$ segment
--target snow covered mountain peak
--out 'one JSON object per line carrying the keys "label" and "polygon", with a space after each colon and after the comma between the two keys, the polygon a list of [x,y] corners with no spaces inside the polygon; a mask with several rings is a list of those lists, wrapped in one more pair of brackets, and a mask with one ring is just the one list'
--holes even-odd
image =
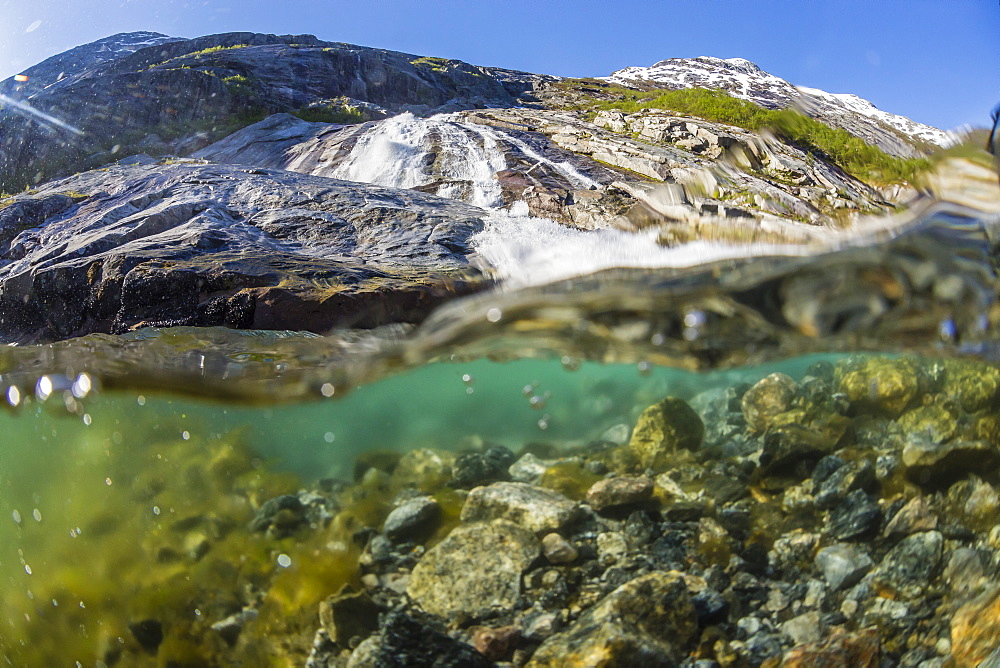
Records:
{"label": "snow covered mountain peak", "polygon": [[621,85],[645,87],[651,86],[673,89],[697,87],[723,90],[736,97],[749,100],[769,109],[799,108],[817,119],[850,132],[894,155],[914,155],[918,151],[908,143],[927,143],[946,146],[954,141],[952,134],[905,117],[880,110],[869,101],[852,94],[835,94],[813,88],[798,87],[761,69],[755,64],[743,58],[720,58],[704,56],[693,58],[674,58],[660,61],[649,67],[627,67],[613,73],[604,80]]}

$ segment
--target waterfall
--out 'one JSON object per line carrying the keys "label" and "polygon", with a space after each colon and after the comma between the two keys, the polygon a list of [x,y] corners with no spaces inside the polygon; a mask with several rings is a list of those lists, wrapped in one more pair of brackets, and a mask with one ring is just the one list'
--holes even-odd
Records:
{"label": "waterfall", "polygon": [[442,114],[424,119],[405,113],[376,124],[361,136],[351,153],[331,174],[336,178],[402,188],[420,188],[444,197],[461,200],[487,210],[486,227],[470,239],[471,245],[504,284],[513,287],[544,283],[614,267],[691,266],[714,260],[762,253],[797,254],[802,251],[791,247],[766,244],[744,246],[698,241],[670,249],[657,242],[658,229],[630,232],[614,229],[582,230],[531,215],[523,200],[504,208],[501,186],[494,175],[508,167],[502,145],[515,149],[537,165],[544,164],[581,189],[597,188],[601,186],[567,162],[548,159],[522,140],[495,128],[461,121],[458,114]]}

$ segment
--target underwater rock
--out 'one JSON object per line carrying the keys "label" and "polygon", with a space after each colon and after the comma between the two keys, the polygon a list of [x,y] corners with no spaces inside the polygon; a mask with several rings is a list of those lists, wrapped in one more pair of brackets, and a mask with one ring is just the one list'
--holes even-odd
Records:
{"label": "underwater rock", "polygon": [[416,536],[429,530],[436,522],[440,515],[440,506],[438,502],[429,497],[420,496],[406,501],[391,511],[384,522],[383,531],[389,539],[396,542]]}
{"label": "underwater rock", "polygon": [[676,665],[684,655],[697,630],[695,609],[683,580],[677,573],[655,572],[629,581],[613,591],[584,613],[567,629],[548,638],[531,657],[530,667],[554,666],[581,668],[589,666],[636,665]]}
{"label": "underwater rock", "polygon": [[875,481],[875,467],[868,459],[847,463],[829,474],[820,484],[815,493],[815,504],[818,509],[829,509],[835,507],[851,492],[859,489],[869,492]]}
{"label": "underwater rock", "polygon": [[578,557],[578,550],[567,540],[557,533],[553,532],[545,535],[541,541],[543,553],[546,559],[553,564],[566,564],[574,562]]}
{"label": "underwater rock", "polygon": [[587,492],[586,499],[587,503],[598,512],[604,512],[620,510],[627,507],[641,505],[649,501],[652,497],[654,486],[652,479],[641,477],[630,477],[622,476],[602,480],[593,484]]}
{"label": "underwater rock", "polygon": [[915,599],[923,593],[936,577],[940,568],[944,538],[939,531],[925,531],[908,536],[887,553],[873,573],[872,583],[876,590],[885,594],[889,598]]}
{"label": "underwater rock", "polygon": [[862,490],[856,490],[846,496],[843,502],[831,512],[826,527],[830,535],[840,541],[867,536],[876,530],[881,519],[881,511],[877,502],[873,500]]}
{"label": "underwater rock", "polygon": [[453,464],[453,480],[448,484],[460,488],[468,488],[497,481],[504,481],[510,478],[509,468],[514,464],[517,458],[512,451],[503,446],[494,445],[489,447],[484,453],[469,453],[459,456]]}
{"label": "underwater rock", "polygon": [[541,477],[549,467],[556,463],[556,460],[543,460],[531,453],[526,453],[516,461],[509,467],[508,472],[512,481],[530,484],[534,485],[538,483]]}
{"label": "underwater rock", "polygon": [[752,431],[759,432],[765,431],[771,426],[771,422],[774,417],[789,410],[792,406],[797,388],[796,382],[784,373],[772,373],[755,384],[743,394],[741,401],[741,409],[747,425]]}
{"label": "underwater rock", "polygon": [[847,666],[854,668],[878,668],[881,664],[881,651],[878,630],[873,627],[852,633],[838,630],[823,640],[798,646],[785,652],[782,658],[781,668],[841,668]]}
{"label": "underwater rock", "polygon": [[906,411],[895,422],[904,434],[913,434],[929,441],[938,442],[946,441],[954,436],[957,426],[957,420],[954,413],[940,403],[932,403]]}
{"label": "underwater rock", "polygon": [[137,642],[145,649],[150,652],[155,654],[163,640],[164,636],[162,623],[154,619],[146,619],[128,625],[129,630]]}
{"label": "underwater rock", "polygon": [[859,411],[880,414],[890,417],[898,417],[919,395],[921,388],[919,371],[913,361],[907,358],[872,357],[873,358],[852,358],[839,363],[835,367],[834,379],[837,391],[845,394],[853,407]]}
{"label": "underwater rock", "polygon": [[683,399],[668,397],[645,409],[638,419],[628,446],[635,454],[643,467],[661,470],[666,467],[677,450],[697,450],[702,441],[704,433],[704,425],[696,412]]}
{"label": "underwater rock", "polygon": [[283,538],[289,536],[305,523],[305,508],[297,496],[287,494],[270,499],[261,505],[250,525],[251,531],[265,531],[274,538]]}
{"label": "underwater rock", "polygon": [[345,586],[340,592],[329,597],[319,604],[319,617],[322,628],[332,642],[344,649],[352,646],[352,639],[356,639],[356,644],[368,637],[378,629],[378,618],[381,608],[364,592],[353,591],[349,586]]}
{"label": "underwater rock", "polygon": [[780,627],[782,632],[791,638],[793,643],[797,645],[806,643],[815,642],[822,637],[824,630],[819,612],[811,611],[795,617],[783,623]]}
{"label": "underwater rock", "polygon": [[473,629],[472,638],[474,648],[490,661],[498,661],[508,654],[510,647],[518,640],[519,632],[515,626],[503,626],[501,627],[481,627]]}
{"label": "underwater rock", "polygon": [[471,490],[461,511],[461,521],[471,521],[501,519],[514,523],[538,534],[563,530],[572,524],[580,515],[580,509],[578,505],[557,492],[551,490],[522,483],[501,482]]}
{"label": "underwater rock", "polygon": [[759,460],[764,472],[770,475],[792,473],[802,478],[806,477],[810,468],[820,459],[834,450],[838,439],[832,440],[816,430],[799,424],[786,424],[769,430],[764,436]]}
{"label": "underwater rock", "polygon": [[953,617],[951,623],[951,654],[957,666],[979,666],[1000,647],[1000,588],[994,588],[960,607]]}
{"label": "underwater rock", "polygon": [[474,648],[451,637],[417,615],[399,610],[393,610],[385,615],[378,634],[355,649],[348,664],[348,668],[386,668],[390,667],[437,668],[490,668],[493,664]]}
{"label": "underwater rock", "polygon": [[521,575],[540,553],[541,547],[533,533],[522,527],[505,520],[495,520],[491,522],[478,522],[458,527],[443,540],[428,551],[413,569],[407,589],[407,594],[429,613],[447,618],[458,615],[474,615],[491,611],[510,610],[516,605],[521,589]]}
{"label": "underwater rock", "polygon": [[995,403],[1000,389],[1000,369],[980,361],[953,359],[946,359],[939,362],[945,368],[945,381],[942,393],[957,400],[965,412],[972,413],[989,407]]}
{"label": "underwater rock", "polygon": [[996,466],[1000,458],[1000,453],[995,446],[983,441],[964,441],[941,443],[919,439],[910,439],[903,447],[901,457],[906,475],[912,481],[925,486],[942,487],[968,474],[984,471]]}
{"label": "underwater rock", "polygon": [[429,493],[435,491],[444,485],[452,476],[452,469],[455,457],[452,452],[434,450],[423,448],[419,448],[407,452],[400,457],[391,470],[391,480],[394,486],[401,488],[411,488]]}
{"label": "underwater rock", "polygon": [[872,560],[861,547],[842,543],[823,548],[816,554],[815,561],[816,566],[822,573],[824,578],[831,589],[835,591],[844,588],[850,587],[857,583],[874,565]]}
{"label": "underwater rock", "polygon": [[897,538],[923,531],[928,531],[936,529],[938,524],[938,517],[934,514],[926,500],[923,496],[917,496],[906,503],[892,518],[886,525],[883,531],[883,537],[890,538]]}
{"label": "underwater rock", "polygon": [[964,598],[977,591],[985,582],[984,578],[985,572],[983,561],[978,551],[973,548],[960,547],[953,550],[942,573],[942,578],[952,592]]}

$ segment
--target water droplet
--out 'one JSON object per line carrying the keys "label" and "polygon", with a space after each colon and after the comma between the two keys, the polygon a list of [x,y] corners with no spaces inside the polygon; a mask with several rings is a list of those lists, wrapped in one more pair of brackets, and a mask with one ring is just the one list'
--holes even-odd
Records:
{"label": "water droplet", "polygon": [[327,398],[332,397],[335,393],[335,387],[330,383],[324,383],[320,389],[322,395]]}
{"label": "water droplet", "polygon": [[286,554],[280,554],[277,558],[277,562],[280,567],[286,568],[290,566],[292,562],[291,558]]}
{"label": "water droplet", "polygon": [[474,394],[474,388],[472,387],[467,387],[465,391],[467,395],[471,395]]}
{"label": "water droplet", "polygon": [[12,513],[12,516],[15,523],[20,524],[21,522],[21,516],[19,512],[15,509]]}
{"label": "water droplet", "polygon": [[89,375],[85,373],[81,373],[72,384],[71,389],[73,396],[79,399],[85,398],[93,388],[93,384]]}
{"label": "water droplet", "polygon": [[41,522],[42,518],[40,510],[36,508],[36,509],[33,510],[32,515],[36,522]]}
{"label": "water droplet", "polygon": [[85,413],[82,417],[82,420],[85,425],[90,426],[92,423],[92,417],[88,414]]}
{"label": "water droplet", "polygon": [[640,376],[646,376],[650,375],[652,368],[652,364],[644,360],[637,363],[637,369]]}
{"label": "water droplet", "polygon": [[18,406],[21,401],[21,393],[19,389],[15,386],[10,386],[7,391],[7,399],[8,403],[12,406]]}
{"label": "water droplet", "polygon": [[112,481],[110,477],[106,477],[105,482],[107,486],[111,486],[112,485]]}
{"label": "water droplet", "polygon": [[183,430],[181,434],[182,439],[186,441],[190,439],[190,434],[187,430]]}
{"label": "water droplet", "polygon": [[27,564],[25,564],[24,567],[25,572],[30,575],[32,574],[32,570],[30,566]]}
{"label": "water droplet", "polygon": [[581,360],[568,356],[562,356],[560,362],[565,371],[575,371],[579,369],[581,365]]}
{"label": "water droplet", "polygon": [[660,346],[664,344],[667,338],[661,333],[656,333],[650,339],[651,343],[655,346]]}
{"label": "water droplet", "polygon": [[160,513],[161,512],[159,507],[154,505],[152,508],[152,510],[153,514],[158,516]]}
{"label": "water droplet", "polygon": [[462,379],[463,383],[470,384],[474,383],[474,377],[470,374],[467,373],[462,375]]}
{"label": "water droplet", "polygon": [[494,323],[500,321],[502,317],[502,312],[500,308],[493,307],[488,310],[486,314],[486,319],[490,322]]}
{"label": "water droplet", "polygon": [[137,404],[143,407],[146,403],[146,399],[143,395],[139,395],[137,398]]}
{"label": "water droplet", "polygon": [[324,440],[328,443],[333,443],[335,439],[335,434],[331,432],[326,432],[324,435]]}
{"label": "water droplet", "polygon": [[53,388],[53,384],[52,379],[48,376],[41,376],[36,383],[36,389],[35,393],[37,398],[41,401],[45,401],[52,394]]}

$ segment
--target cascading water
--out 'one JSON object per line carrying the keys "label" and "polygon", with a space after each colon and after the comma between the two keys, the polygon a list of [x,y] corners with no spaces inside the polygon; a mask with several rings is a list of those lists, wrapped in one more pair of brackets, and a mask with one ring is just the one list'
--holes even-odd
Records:
{"label": "cascading water", "polygon": [[760,243],[739,246],[701,241],[668,248],[658,242],[657,229],[629,232],[616,229],[579,230],[548,219],[531,215],[524,200],[504,206],[502,189],[495,174],[509,167],[504,149],[517,153],[533,164],[528,173],[543,164],[582,191],[600,186],[567,161],[556,161],[545,157],[522,140],[493,127],[461,121],[458,114],[442,114],[423,119],[406,112],[379,123],[363,134],[349,155],[332,174],[335,178],[394,187],[432,189],[435,194],[476,205],[490,212],[484,229],[470,240],[477,253],[509,287],[536,285],[614,267],[685,267],[725,258],[764,254],[797,255],[804,251],[796,246]]}

